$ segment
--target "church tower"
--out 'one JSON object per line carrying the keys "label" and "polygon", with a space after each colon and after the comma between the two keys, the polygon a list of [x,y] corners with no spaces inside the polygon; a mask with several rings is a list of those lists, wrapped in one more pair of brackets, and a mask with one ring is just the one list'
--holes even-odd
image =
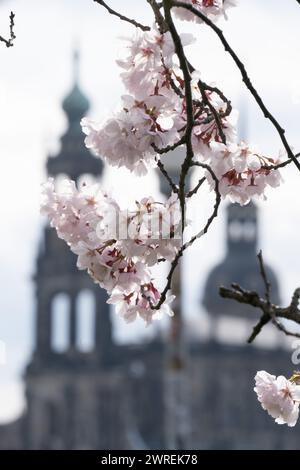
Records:
{"label": "church tower", "polygon": [[[97,391],[92,390],[93,382],[97,382],[100,368],[105,368],[113,356],[112,331],[109,308],[106,302],[106,292],[95,285],[86,273],[76,268],[76,257],[50,227],[46,226],[43,232],[38,254],[34,280],[36,295],[35,334],[35,346],[31,361],[25,373],[28,408],[26,423],[28,440],[27,444],[28,448],[97,448],[99,434],[97,429],[98,423],[98,412]],[[101,160],[91,155],[84,145],[84,137],[80,125],[80,119],[89,111],[89,101],[80,90],[78,82],[78,53],[74,53],[74,85],[62,103],[67,119],[67,130],[61,138],[61,149],[58,155],[49,157],[47,161],[47,174],[56,178],[61,175],[68,176],[78,183],[83,174],[99,178],[104,170]]]}
{"label": "church tower", "polygon": [[[220,320],[225,317],[237,320],[253,320],[258,312],[251,307],[234,301],[221,298],[219,291],[220,286],[230,287],[233,282],[247,289],[256,291],[263,296],[265,291],[264,285],[260,274],[257,255],[261,247],[259,243],[259,211],[257,205],[252,201],[246,205],[242,206],[236,203],[229,204],[226,209],[225,245],[225,257],[221,263],[214,267],[208,277],[204,289],[203,305],[210,315],[211,331],[212,339],[216,339],[217,328]],[[239,107],[241,111],[238,126],[239,141],[248,141],[249,122],[248,117],[248,107],[242,96]],[[271,296],[274,303],[279,303],[279,288],[277,278],[274,272],[269,266],[265,266],[267,274],[271,284]]]}
{"label": "church tower", "polygon": [[[203,304],[210,316],[212,323],[212,335],[217,326],[218,320],[222,317],[232,317],[244,319],[253,319],[255,314],[252,307],[240,304],[232,300],[224,300],[218,293],[220,286],[229,287],[232,283],[236,283],[247,289],[256,291],[264,296],[264,285],[260,275],[257,254],[259,250],[258,243],[258,209],[254,202],[250,202],[248,205],[244,206],[237,204],[229,204],[226,210],[227,214],[226,229],[226,252],[225,257],[221,263],[214,267],[207,279],[204,290]],[[279,304],[279,291],[277,279],[272,269],[266,265],[266,272],[271,284],[271,289],[272,301]]]}

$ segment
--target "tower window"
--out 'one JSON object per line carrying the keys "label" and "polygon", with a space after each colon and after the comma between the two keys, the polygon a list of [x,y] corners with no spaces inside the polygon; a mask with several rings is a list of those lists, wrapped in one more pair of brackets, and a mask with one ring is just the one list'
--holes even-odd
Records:
{"label": "tower window", "polygon": [[230,222],[228,230],[229,234],[229,237],[231,241],[236,242],[242,241],[249,242],[254,241],[256,237],[256,226],[255,222],[251,221],[239,221],[238,220]]}
{"label": "tower window", "polygon": [[238,241],[242,239],[243,237],[243,223],[242,223],[238,221],[234,221],[229,224],[229,236],[232,241]]}
{"label": "tower window", "polygon": [[68,295],[63,293],[60,293],[55,296],[52,301],[51,310],[51,345],[53,350],[57,352],[62,352],[68,349],[69,343],[69,335],[70,313],[70,301]]}
{"label": "tower window", "polygon": [[244,239],[249,242],[252,241],[254,241],[256,237],[256,224],[253,222],[249,221],[244,223]]}
{"label": "tower window", "polygon": [[95,318],[96,307],[95,304],[95,299],[94,295],[90,290],[86,289],[86,290],[81,291],[77,298],[76,305],[77,326],[76,343],[78,350],[85,352],[93,350],[94,346]]}

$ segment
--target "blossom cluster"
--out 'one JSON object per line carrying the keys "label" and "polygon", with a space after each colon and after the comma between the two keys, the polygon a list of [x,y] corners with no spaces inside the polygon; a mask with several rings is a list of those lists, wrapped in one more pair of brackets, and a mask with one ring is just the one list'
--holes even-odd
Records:
{"label": "blossom cluster", "polygon": [[43,187],[41,211],[50,219],[51,226],[55,227],[59,237],[66,241],[72,251],[78,256],[77,265],[79,269],[87,270],[94,281],[107,290],[110,296],[108,303],[117,305],[117,311],[126,321],[131,322],[138,316],[142,317],[147,324],[162,314],[173,315],[169,305],[175,296],[169,296],[160,309],[152,309],[160,300],[161,294],[154,285],[150,268],[163,259],[173,259],[181,244],[181,220],[177,197],[173,195],[163,204],[155,202],[151,197],[136,203],[135,211],[122,211],[115,200],[100,190],[98,185],[77,187],[73,181],[65,180],[58,192],[52,178]]}
{"label": "blossom cluster", "polygon": [[[118,167],[123,166],[138,175],[144,175],[149,168],[155,165],[156,148],[160,149],[176,143],[180,138],[186,123],[185,109],[183,96],[177,94],[172,87],[177,87],[183,95],[183,82],[177,65],[174,60],[175,50],[172,38],[169,32],[162,34],[154,27],[151,31],[143,32],[138,30],[133,38],[128,41],[128,56],[123,60],[119,60],[118,64],[122,69],[121,77],[129,94],[122,96],[122,102],[121,109],[102,125],[85,118],[82,121],[82,128],[87,137],[85,141],[87,147],[93,150],[95,154],[105,158],[109,164]],[[181,39],[184,45],[191,43],[194,38],[190,35],[182,35]]]}
{"label": "blossom cluster", "polygon": [[[238,141],[236,127],[237,114],[222,93],[214,86],[203,87],[200,73],[187,62],[191,76],[191,102],[187,104],[186,84],[180,67],[172,34],[166,28],[162,31],[155,25],[150,30],[142,31],[137,28],[134,36],[127,40],[127,54],[118,63],[126,93],[122,96],[120,108],[105,122],[99,124],[85,117],[82,122],[86,146],[112,166],[124,167],[138,175],[143,175],[161,159],[168,158],[167,151],[170,146],[180,145],[190,136],[193,150],[192,163],[201,162],[209,165],[213,173],[208,172],[206,178],[215,190],[214,173],[219,182],[220,195],[245,205],[253,196],[263,195],[267,186],[277,186],[280,182],[280,173],[268,167],[277,163],[276,159],[264,156],[245,143]],[[181,246],[181,216],[183,209],[179,210],[178,191],[163,205],[150,198],[145,198],[136,204],[135,210],[131,212],[121,210],[117,202],[94,186],[77,189],[75,183],[66,180],[64,192],[56,192],[53,180],[44,185],[42,211],[47,214],[59,237],[63,238],[78,257],[78,268],[87,270],[94,280],[110,294],[109,302],[117,305],[121,315],[129,321],[140,315],[148,324],[159,311],[152,307],[160,303],[167,314],[172,314],[168,302],[160,302],[161,295],[153,283],[150,269],[162,260],[173,260]],[[235,3],[231,0],[192,0],[186,2],[203,12],[214,21],[225,14],[225,10]],[[184,48],[194,42],[195,38],[188,34],[181,34],[180,39]],[[181,8],[174,8],[178,16],[188,19],[188,12]],[[192,134],[187,137],[187,127]],[[187,108],[192,115],[187,116]]]}
{"label": "blossom cluster", "polygon": [[299,374],[297,374],[289,380],[282,376],[276,377],[264,371],[258,371],[255,377],[256,385],[254,389],[261,404],[263,409],[267,411],[270,416],[274,418],[276,423],[281,424],[286,424],[290,427],[295,426],[299,415],[300,393],[300,385],[298,384]]}
{"label": "blossom cluster", "polygon": [[[226,17],[226,10],[231,7],[236,6],[238,0],[183,0],[183,2],[194,7],[198,11],[206,16],[213,21],[217,21],[221,17]],[[182,20],[190,21],[194,21],[198,23],[202,22],[201,18],[198,17],[188,10],[183,8],[174,8],[176,16]]]}
{"label": "blossom cluster", "polygon": [[[122,106],[110,119],[101,124],[94,122],[87,118],[82,119],[82,127],[86,136],[85,143],[95,154],[106,159],[109,164],[118,167],[123,166],[138,175],[145,175],[149,168],[156,166],[160,151],[181,142],[185,135],[187,120],[187,110],[185,94],[185,84],[178,62],[172,37],[169,31],[162,33],[155,26],[149,31],[144,32],[137,30],[133,38],[128,40],[128,55],[118,63],[122,70],[121,77],[128,93],[122,97]],[[205,100],[199,83],[201,75],[199,71],[191,70],[191,79],[194,120],[192,135],[194,159],[209,164],[220,182],[219,187],[222,197],[228,197],[231,201],[246,205],[253,196],[264,196],[266,188],[279,186],[281,179],[279,171],[267,168],[278,163],[278,159],[265,156],[243,142],[238,142],[237,131],[237,113],[214,87],[205,91]],[[197,0],[188,2],[215,18],[224,13],[226,8],[234,4],[230,0],[218,1]],[[181,41],[184,47],[195,41],[191,35],[181,34]],[[207,175],[213,189],[214,184],[209,173]]]}

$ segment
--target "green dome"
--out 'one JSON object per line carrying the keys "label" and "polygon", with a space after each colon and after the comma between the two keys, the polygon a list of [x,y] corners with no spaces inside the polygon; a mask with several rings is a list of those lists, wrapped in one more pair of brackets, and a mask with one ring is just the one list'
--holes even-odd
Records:
{"label": "green dome", "polygon": [[68,117],[69,121],[73,122],[79,120],[86,114],[89,109],[90,105],[89,101],[86,97],[81,91],[76,81],[70,93],[66,97],[63,101],[62,106],[64,110]]}

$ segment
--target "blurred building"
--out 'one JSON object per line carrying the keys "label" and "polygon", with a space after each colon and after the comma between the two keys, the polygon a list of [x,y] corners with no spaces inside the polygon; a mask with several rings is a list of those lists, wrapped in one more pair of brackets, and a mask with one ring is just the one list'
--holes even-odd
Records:
{"label": "blurred building", "polygon": [[[0,427],[0,449],[167,449],[171,425],[180,426],[180,415],[175,402],[170,408],[166,391],[167,343],[159,336],[143,345],[119,345],[114,340],[109,309],[104,292],[90,280],[86,273],[77,270],[75,257],[51,228],[45,226],[38,253],[35,278],[36,299],[35,334],[35,349],[24,375],[27,405],[24,415],[14,422]],[[209,274],[204,292],[204,305],[211,317],[211,336],[206,340],[200,341],[193,339],[186,339],[187,361],[185,367],[187,413],[185,431],[185,447],[192,449],[275,449],[300,448],[298,432],[276,425],[261,409],[253,392],[253,377],[258,369],[284,372],[289,364],[288,352],[275,348],[269,349],[230,343],[231,329],[228,330],[229,342],[220,341],[218,333],[221,322],[225,320],[255,319],[255,312],[239,304],[221,299],[218,295],[218,286],[237,282],[248,288],[263,291],[256,262],[258,224],[257,209],[253,203],[245,207],[230,205],[227,210],[227,251],[225,259]],[[47,173],[52,176],[67,175],[78,182],[83,175],[102,176],[102,163],[87,151],[83,143],[80,120],[88,111],[89,103],[78,86],[76,58],[74,86],[62,104],[68,120],[68,129],[61,139],[61,149],[58,155],[47,159]],[[278,301],[279,295],[276,277],[271,268],[266,268],[272,283],[274,301]],[[175,419],[169,419],[169,413],[174,413]]]}

